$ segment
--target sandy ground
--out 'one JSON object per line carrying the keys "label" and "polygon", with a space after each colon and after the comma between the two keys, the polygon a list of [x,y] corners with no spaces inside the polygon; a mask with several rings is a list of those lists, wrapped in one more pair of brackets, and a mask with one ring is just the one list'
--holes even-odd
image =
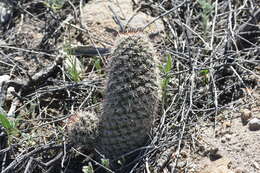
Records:
{"label": "sandy ground", "polygon": [[241,116],[249,116],[249,120],[253,118],[260,118],[260,91],[259,87],[252,92],[253,99],[241,99],[242,105],[239,110],[225,111],[220,115],[217,121],[221,123],[217,123],[216,128],[208,127],[202,128],[202,139],[203,143],[206,147],[205,156],[203,157],[199,156],[195,159],[196,164],[201,169],[200,173],[256,173],[260,172],[260,130],[253,131],[249,129],[248,123],[242,123]]}

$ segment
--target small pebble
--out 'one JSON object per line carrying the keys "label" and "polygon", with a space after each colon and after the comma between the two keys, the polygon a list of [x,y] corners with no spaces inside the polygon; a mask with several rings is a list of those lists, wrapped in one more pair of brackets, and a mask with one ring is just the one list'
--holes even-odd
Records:
{"label": "small pebble", "polygon": [[249,126],[249,130],[254,131],[260,130],[260,119],[256,118],[254,118],[250,120],[248,124]]}
{"label": "small pebble", "polygon": [[226,121],[223,123],[223,127],[226,128],[231,127],[231,122],[230,121]]}
{"label": "small pebble", "polygon": [[221,143],[226,143],[226,138],[224,137],[221,138]]}
{"label": "small pebble", "polygon": [[225,135],[226,141],[230,141],[232,137],[230,134],[226,134],[228,135]]}
{"label": "small pebble", "polygon": [[241,114],[241,118],[242,122],[244,125],[248,123],[249,120],[252,116],[252,114],[250,110],[246,109],[242,110]]}

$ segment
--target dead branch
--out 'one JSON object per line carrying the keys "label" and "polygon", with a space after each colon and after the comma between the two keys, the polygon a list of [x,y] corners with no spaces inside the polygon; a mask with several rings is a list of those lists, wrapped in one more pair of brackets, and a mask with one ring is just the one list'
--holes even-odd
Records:
{"label": "dead branch", "polygon": [[21,96],[28,92],[33,91],[42,84],[50,77],[56,75],[59,70],[59,66],[62,64],[63,60],[64,59],[60,56],[58,56],[54,63],[49,66],[45,68],[44,68],[32,76],[27,75],[29,79],[21,81],[22,80],[11,80],[8,82],[7,83],[8,86],[10,86],[14,87],[16,91],[20,91],[21,92]]}
{"label": "dead branch", "polygon": [[[40,146],[29,152],[23,155],[16,157],[2,172],[2,173],[6,173],[11,171],[13,170],[25,161],[28,160],[30,161],[29,157],[30,158],[34,156],[34,155],[39,154],[45,151],[53,149],[63,149],[63,144],[46,144],[48,145]],[[47,163],[51,164],[54,162],[49,162]],[[59,156],[58,154],[59,158],[61,158],[60,154]],[[55,161],[57,158],[58,157],[55,157]],[[41,164],[44,165],[46,166],[46,164]],[[30,167],[30,164],[29,165]],[[48,164],[47,165],[48,167]]]}

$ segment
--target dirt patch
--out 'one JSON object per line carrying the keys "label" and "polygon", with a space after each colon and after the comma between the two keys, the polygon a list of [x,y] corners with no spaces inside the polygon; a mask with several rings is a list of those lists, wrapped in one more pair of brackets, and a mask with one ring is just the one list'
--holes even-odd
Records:
{"label": "dirt patch", "polygon": [[[259,143],[260,139],[260,135],[259,130],[257,131],[250,130],[248,123],[243,122],[242,117],[246,114],[252,114],[248,120],[249,121],[255,118],[260,119],[260,96],[259,98],[260,90],[259,86],[250,94],[255,99],[249,98],[241,99],[240,105],[238,108],[232,107],[220,114],[219,118],[216,121],[217,123],[215,127],[211,126],[202,128],[201,131],[201,141],[205,148],[207,157],[203,157],[199,156],[195,159],[201,170],[201,173],[207,172],[212,172],[220,165],[225,167],[219,168],[219,172],[234,172],[239,173],[239,171],[247,173],[256,172],[260,172],[259,162],[260,164],[260,155],[258,151],[260,151],[260,147]],[[227,162],[222,162],[223,158]]]}

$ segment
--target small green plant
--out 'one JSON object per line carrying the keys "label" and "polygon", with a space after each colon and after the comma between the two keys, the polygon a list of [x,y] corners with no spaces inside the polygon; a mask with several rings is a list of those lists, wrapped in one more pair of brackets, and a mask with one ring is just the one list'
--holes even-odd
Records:
{"label": "small green plant", "polygon": [[104,167],[109,168],[109,159],[101,159],[101,163]]}
{"label": "small green plant", "polygon": [[198,0],[198,2],[202,9],[202,15],[201,13],[202,19],[202,26],[204,33],[208,33],[207,32],[209,25],[209,17],[210,17],[214,7],[211,3],[211,0]]}
{"label": "small green plant", "polygon": [[96,58],[94,62],[94,65],[99,74],[101,74],[101,63],[99,58]]}
{"label": "small green plant", "polygon": [[54,13],[55,12],[63,7],[65,3],[65,0],[46,0],[44,3],[46,6],[52,9],[53,9]]}
{"label": "small green plant", "polygon": [[6,130],[9,135],[15,135],[19,133],[19,130],[17,129],[15,120],[10,120],[5,116],[7,115],[1,114],[0,115],[0,125],[2,125]]}
{"label": "small green plant", "polygon": [[78,59],[74,56],[73,55],[69,55],[67,56],[68,64],[67,62],[68,68],[68,73],[71,79],[72,80],[76,82],[82,81],[81,80],[81,76],[80,78],[81,74],[81,64]]}
{"label": "small green plant", "polygon": [[88,164],[88,166],[83,166],[83,168],[82,169],[83,173],[94,173],[94,170],[92,165],[90,161]]}
{"label": "small green plant", "polygon": [[78,82],[81,81],[81,76],[83,72],[84,71],[83,66],[79,59],[74,55],[74,50],[71,46],[70,43],[65,43],[63,47],[63,50],[65,54],[65,60],[64,62],[65,68],[67,71],[67,73],[72,81]]}
{"label": "small green plant", "polygon": [[170,81],[171,77],[170,73],[173,65],[172,63],[172,59],[171,55],[168,55],[166,64],[161,66],[160,67],[161,72],[163,73],[163,77],[161,82],[161,86],[163,95],[162,94],[163,101],[166,97],[167,89],[167,87]]}
{"label": "small green plant", "polygon": [[202,70],[200,72],[200,76],[202,76],[204,81],[204,84],[208,84],[209,82],[209,70],[207,69]]}

